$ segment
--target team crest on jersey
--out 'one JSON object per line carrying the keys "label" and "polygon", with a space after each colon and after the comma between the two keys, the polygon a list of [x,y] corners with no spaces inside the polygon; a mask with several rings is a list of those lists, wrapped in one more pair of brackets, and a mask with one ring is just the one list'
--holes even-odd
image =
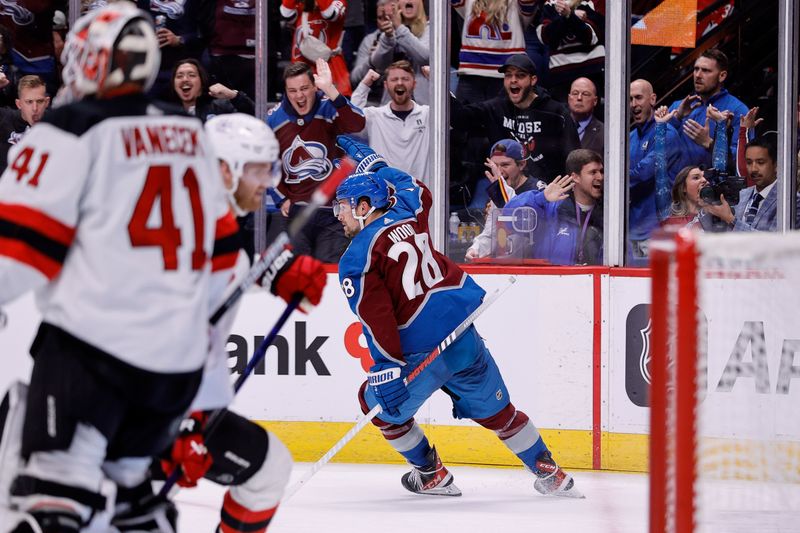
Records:
{"label": "team crest on jersey", "polygon": [[331,173],[333,166],[328,157],[327,147],[323,144],[313,141],[305,141],[297,135],[290,147],[283,153],[282,163],[287,175],[285,183],[299,183],[307,179],[322,181]]}
{"label": "team crest on jersey", "polygon": [[15,24],[19,26],[25,26],[31,24],[34,19],[34,15],[31,11],[24,7],[19,5],[17,1],[13,0],[2,0],[0,3],[0,15],[10,16]]}
{"label": "team crest on jersey", "polygon": [[488,24],[486,20],[486,13],[481,11],[479,15],[475,17],[470,17],[465,35],[468,38],[509,41],[512,37],[512,32],[510,26],[507,22],[503,22],[502,25]]}

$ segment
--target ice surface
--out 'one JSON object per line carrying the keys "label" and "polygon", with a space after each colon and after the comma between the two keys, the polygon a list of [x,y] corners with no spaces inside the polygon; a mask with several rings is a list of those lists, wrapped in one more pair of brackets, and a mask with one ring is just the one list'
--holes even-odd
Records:
{"label": "ice surface", "polygon": [[[647,477],[642,474],[573,471],[576,482],[587,498],[582,500],[541,496],[533,490],[533,475],[522,469],[506,469],[451,466],[456,483],[463,491],[462,497],[423,496],[412,494],[401,487],[400,476],[409,469],[399,465],[337,464],[328,465],[314,476],[292,499],[282,504],[269,529],[269,533],[360,533],[508,533],[541,531],[643,533],[647,530]],[[196,489],[181,491],[176,498],[180,509],[179,532],[211,533],[216,525],[224,489],[204,480]],[[299,478],[311,465],[300,463],[295,465],[293,480]]]}

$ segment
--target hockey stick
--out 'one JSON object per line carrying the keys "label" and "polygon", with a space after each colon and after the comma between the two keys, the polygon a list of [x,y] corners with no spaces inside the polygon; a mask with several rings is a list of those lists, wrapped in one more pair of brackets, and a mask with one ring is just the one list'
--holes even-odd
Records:
{"label": "hockey stick", "polygon": [[[502,294],[516,282],[516,276],[510,276],[507,284],[492,293],[466,318],[431,352],[421,362],[405,379],[407,384],[413,381],[427,367],[449,346],[464,333],[485,310]],[[304,474],[302,478],[290,487],[282,498],[282,502],[286,502],[321,469],[373,419],[382,412],[381,404],[376,404],[366,415],[362,416],[348,432]]]}
{"label": "hockey stick", "polygon": [[215,325],[228,310],[233,307],[242,295],[259,280],[293,237],[295,237],[308,222],[319,207],[327,204],[334,195],[337,187],[355,169],[355,164],[349,159],[341,159],[339,166],[313,194],[310,202],[293,220],[286,231],[280,233],[254,264],[243,281],[214,312],[210,319],[210,324]]}
{"label": "hockey stick", "polygon": [[[296,236],[308,222],[315,211],[321,206],[329,202],[339,184],[353,171],[355,165],[350,159],[342,159],[339,165],[323,185],[313,193],[311,201],[292,222],[287,231],[281,233],[252,267],[243,281],[216,310],[209,321],[214,326],[226,312],[235,305],[244,292],[260,279],[275,259],[281,253],[292,237]],[[234,384],[234,395],[238,392],[257,365],[264,359],[266,351],[302,300],[302,294],[295,294],[269,333],[262,341],[254,353],[251,359]],[[212,436],[222,419],[225,409],[221,408],[211,411],[203,432],[204,441]],[[182,474],[181,465],[177,465],[155,498],[166,498]]]}

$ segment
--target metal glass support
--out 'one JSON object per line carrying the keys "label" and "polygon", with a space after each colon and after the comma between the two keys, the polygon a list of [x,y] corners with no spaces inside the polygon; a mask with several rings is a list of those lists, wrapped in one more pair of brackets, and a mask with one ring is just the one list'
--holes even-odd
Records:
{"label": "metal glass support", "polygon": [[798,60],[796,52],[798,44],[798,6],[795,1],[779,2],[778,83],[778,162],[777,221],[778,231],[785,232],[794,228],[792,222],[795,218],[795,205],[797,159],[797,134],[798,64]]}
{"label": "metal glass support", "polygon": [[431,170],[429,182],[434,201],[429,220],[430,231],[433,241],[433,247],[443,253],[445,252],[445,227],[447,219],[449,195],[449,91],[450,3],[442,1],[430,2],[431,11],[430,30],[430,80],[431,90],[430,99],[431,111],[430,115],[431,143],[430,151],[431,159]]}
{"label": "metal glass support", "polygon": [[604,242],[604,264],[610,266],[621,266],[624,262],[624,253],[625,231],[627,215],[628,177],[628,139],[630,35],[631,0],[625,0],[606,3],[606,24],[607,32],[605,66],[605,148],[604,161],[605,175],[603,236]]}

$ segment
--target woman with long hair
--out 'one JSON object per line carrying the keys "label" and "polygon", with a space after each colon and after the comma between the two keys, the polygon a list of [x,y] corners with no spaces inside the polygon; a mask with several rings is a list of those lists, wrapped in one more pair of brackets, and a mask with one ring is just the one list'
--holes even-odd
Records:
{"label": "woman with long hair", "polygon": [[193,58],[187,58],[174,63],[171,79],[171,100],[175,101],[180,104],[187,113],[197,116],[204,122],[215,115],[239,112],[253,115],[255,111],[255,103],[242,91],[231,89],[219,83],[209,85],[209,77],[207,72],[200,62]]}
{"label": "woman with long hair", "polygon": [[[419,104],[429,104],[429,81],[422,73],[421,68],[429,64],[429,23],[422,0],[401,0],[389,2],[384,8],[383,16],[378,19],[377,24],[380,35],[375,48],[370,55],[370,63],[373,69],[382,74],[390,64],[404,59],[410,62],[415,72],[416,88],[414,94],[414,100]],[[384,94],[383,102],[388,101],[388,95]]]}
{"label": "woman with long hair", "polygon": [[[661,106],[655,112],[656,130],[654,139],[656,160],[655,164],[656,210],[662,226],[690,227],[707,231],[713,231],[717,229],[712,216],[704,210],[707,204],[701,191],[708,185],[705,168],[701,165],[690,165],[685,167],[676,175],[674,183],[670,186],[666,170],[666,150],[665,143],[667,126],[676,111],[669,112],[667,106]],[[724,125],[729,116],[709,104],[706,118],[717,122],[719,126],[715,135],[712,159],[713,163],[712,171],[725,172],[727,137]]]}

